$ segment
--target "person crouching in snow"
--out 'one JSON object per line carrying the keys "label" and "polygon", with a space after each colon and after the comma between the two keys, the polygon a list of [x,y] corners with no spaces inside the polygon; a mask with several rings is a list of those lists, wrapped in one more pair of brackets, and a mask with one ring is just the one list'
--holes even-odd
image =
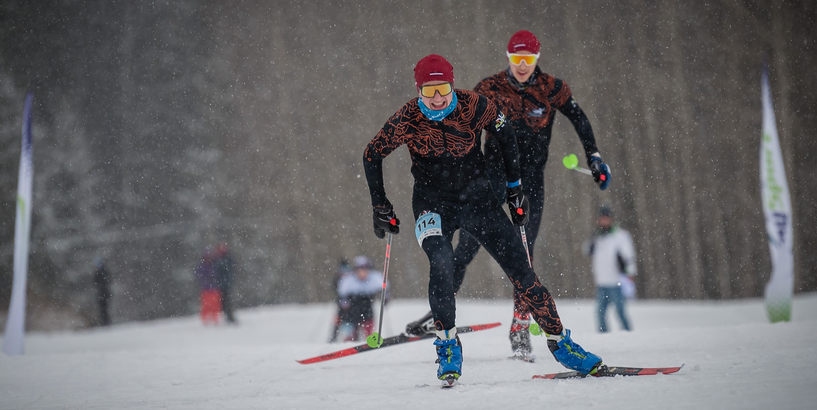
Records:
{"label": "person crouching in snow", "polygon": [[[499,264],[530,309],[534,319],[548,340],[548,346],[556,360],[568,368],[585,373],[593,373],[602,362],[600,357],[586,351],[571,339],[570,331],[563,327],[551,295],[528,264],[527,255],[518,230],[513,225],[524,226],[528,219],[528,202],[522,190],[519,157],[514,130],[506,123],[505,116],[491,100],[471,91],[455,89],[453,67],[444,57],[432,54],[421,59],[414,68],[415,89],[420,95],[405,104],[391,117],[365,148],[363,162],[373,207],[374,232],[378,238],[384,238],[387,233],[398,234],[400,223],[386,194],[383,176],[383,159],[402,145],[406,145],[411,156],[414,181],[412,202],[416,239],[429,260],[429,300],[437,338],[434,343],[439,361],[437,378],[451,384],[462,375],[462,345],[456,333],[455,311],[453,235],[458,228],[471,234]],[[508,219],[485,174],[485,162],[480,143],[483,129],[498,141],[505,169],[507,200],[513,224]]]}
{"label": "person crouching in snow", "polygon": [[382,292],[383,274],[378,271],[371,269],[371,264],[368,258],[364,256],[357,256],[354,261],[354,272],[343,276],[338,283],[338,295],[340,299],[340,305],[344,312],[342,316],[345,323],[342,324],[342,332],[347,333],[343,341],[356,341],[365,339],[373,330],[374,317],[373,304],[374,298]]}

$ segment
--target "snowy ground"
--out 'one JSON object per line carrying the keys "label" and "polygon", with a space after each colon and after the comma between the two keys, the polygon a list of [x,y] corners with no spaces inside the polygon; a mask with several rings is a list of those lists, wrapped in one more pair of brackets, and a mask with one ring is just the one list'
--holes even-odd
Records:
{"label": "snowy ground", "polygon": [[[195,317],[127,324],[81,332],[27,335],[25,356],[0,357],[0,409],[356,409],[398,409],[437,408],[460,409],[534,408],[673,409],[817,409],[817,388],[811,373],[817,365],[817,293],[796,298],[792,323],[768,324],[761,301],[701,302],[639,301],[629,305],[635,332],[621,332],[613,321],[613,333],[595,334],[592,301],[556,300],[565,325],[573,330],[575,340],[613,365],[664,366],[687,364],[681,372],[671,375],[574,380],[531,380],[532,375],[564,370],[549,356],[544,339],[534,338],[534,350],[540,359],[534,365],[508,360],[509,344],[507,337],[511,305],[507,302],[459,301],[458,323],[462,325],[502,321],[502,327],[463,336],[465,363],[459,387],[443,390],[435,379],[434,348],[427,340],[311,365],[300,365],[294,361],[349,346],[326,343],[334,307],[328,304],[267,307],[238,311],[240,326],[203,327]],[[396,300],[386,309],[383,334],[389,336],[426,311],[426,302]]]}

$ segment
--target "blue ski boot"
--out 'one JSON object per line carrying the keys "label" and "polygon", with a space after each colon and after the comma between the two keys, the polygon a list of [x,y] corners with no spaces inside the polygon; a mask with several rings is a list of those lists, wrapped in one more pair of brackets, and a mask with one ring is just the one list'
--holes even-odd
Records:
{"label": "blue ski boot", "polygon": [[460,377],[463,359],[462,354],[462,349],[460,341],[456,334],[456,327],[449,330],[440,330],[436,331],[437,338],[434,342],[437,353],[439,366],[437,373],[437,378],[444,381],[447,380],[451,384]]}
{"label": "blue ski boot", "polygon": [[553,335],[545,333],[547,340],[548,347],[556,360],[566,368],[586,374],[592,374],[596,372],[598,368],[602,363],[602,359],[598,356],[585,350],[571,339],[571,331],[566,329],[561,334]]}

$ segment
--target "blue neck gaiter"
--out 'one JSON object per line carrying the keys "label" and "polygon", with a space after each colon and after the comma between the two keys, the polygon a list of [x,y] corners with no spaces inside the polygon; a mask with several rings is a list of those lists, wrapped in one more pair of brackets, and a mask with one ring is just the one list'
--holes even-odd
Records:
{"label": "blue neck gaiter", "polygon": [[451,102],[445,109],[441,110],[433,110],[427,107],[423,102],[422,98],[419,98],[418,105],[423,113],[429,120],[436,121],[440,121],[446,117],[455,109],[457,102],[457,97],[455,91]]}

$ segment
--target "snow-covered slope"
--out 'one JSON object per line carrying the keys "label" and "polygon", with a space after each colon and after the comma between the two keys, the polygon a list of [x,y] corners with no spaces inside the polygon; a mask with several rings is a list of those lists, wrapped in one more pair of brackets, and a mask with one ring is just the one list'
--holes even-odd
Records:
{"label": "snow-covered slope", "polygon": [[[511,302],[459,301],[458,325],[502,321],[503,327],[462,336],[465,361],[459,387],[442,391],[435,377],[434,350],[430,341],[421,341],[312,365],[300,365],[294,361],[350,346],[326,344],[334,305],[287,305],[238,311],[239,326],[203,327],[195,317],[120,325],[82,332],[27,335],[25,356],[0,357],[0,409],[321,409],[404,409],[593,408],[616,409],[809,409],[817,407],[817,389],[811,373],[817,366],[817,294],[797,297],[792,323],[768,324],[761,300],[714,302],[638,301],[629,305],[634,332],[621,332],[611,316],[613,333],[594,333],[594,306],[590,300],[556,300],[564,323],[573,331],[574,339],[612,365],[661,366],[687,364],[681,372],[672,375],[556,381],[531,379],[532,375],[564,370],[550,356],[543,339],[534,338],[534,350],[539,360],[533,364],[511,361],[507,332],[511,309]],[[391,335],[427,311],[427,304],[420,300],[395,300],[385,310],[384,335]]]}

